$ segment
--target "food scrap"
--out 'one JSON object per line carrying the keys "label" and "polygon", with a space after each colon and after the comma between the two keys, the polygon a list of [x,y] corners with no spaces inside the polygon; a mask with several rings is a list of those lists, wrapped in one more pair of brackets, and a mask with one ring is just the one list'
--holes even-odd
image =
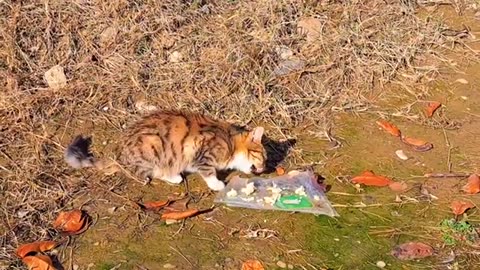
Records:
{"label": "food scrap", "polygon": [[468,177],[468,182],[462,188],[462,190],[466,193],[471,194],[475,194],[480,192],[480,179],[478,175],[477,174],[473,174]]}
{"label": "food scrap", "polygon": [[376,175],[371,171],[365,171],[359,176],[355,176],[357,177],[352,178],[352,183],[356,183],[363,184],[369,186],[381,186],[379,187],[391,185],[389,184],[393,183],[393,181],[387,177]]}
{"label": "food scrap", "polygon": [[57,218],[53,223],[53,227],[62,233],[66,234],[71,235],[79,234],[85,231],[89,226],[89,218],[87,214],[80,210],[76,209],[70,211],[64,212],[60,212]]}
{"label": "food scrap", "polygon": [[476,207],[475,206],[473,203],[464,201],[458,201],[456,200],[451,203],[451,207],[452,211],[455,215],[456,216],[461,215],[469,209],[472,208]]}
{"label": "food scrap", "polygon": [[440,102],[434,101],[433,102],[429,102],[426,109],[426,114],[428,118],[432,117],[437,109],[441,107],[442,104]]}
{"label": "food scrap", "polygon": [[433,149],[433,144],[430,143],[425,141],[409,137],[403,136],[401,136],[401,141],[407,145],[411,146],[415,151],[421,152],[425,152],[430,150]]}
{"label": "food scrap", "polygon": [[401,136],[401,132],[396,126],[389,122],[384,120],[379,120],[375,122],[383,129],[387,132],[396,137],[400,137]]}

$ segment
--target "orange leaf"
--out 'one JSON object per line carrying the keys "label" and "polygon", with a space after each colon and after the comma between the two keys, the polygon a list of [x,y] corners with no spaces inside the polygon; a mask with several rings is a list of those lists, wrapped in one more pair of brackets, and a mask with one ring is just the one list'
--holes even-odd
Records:
{"label": "orange leaf", "polygon": [[410,146],[416,151],[421,152],[425,152],[430,150],[433,148],[433,144],[430,143],[422,140],[417,139],[404,136],[402,136],[401,139],[402,142]]}
{"label": "orange leaf", "polygon": [[279,166],[280,167],[276,167],[276,174],[280,176],[285,174],[285,169],[283,167]]}
{"label": "orange leaf", "polygon": [[462,190],[467,193],[470,194],[475,194],[480,192],[480,179],[478,175],[476,174],[471,174],[468,179],[468,183],[462,187]]}
{"label": "orange leaf", "polygon": [[452,211],[456,216],[461,215],[466,211],[471,208],[473,208],[476,206],[472,204],[474,203],[462,201],[454,201],[451,203],[451,207]]}
{"label": "orange leaf", "polygon": [[53,265],[51,260],[49,256],[45,255],[37,254],[39,255],[25,257],[22,259],[23,263],[27,266],[29,270],[56,270],[56,269]]}
{"label": "orange leaf", "polygon": [[180,212],[169,212],[162,214],[161,218],[163,219],[167,219],[178,220],[185,219],[189,217],[193,216],[199,213],[200,211],[197,209],[191,209],[189,210],[188,210]]}
{"label": "orange leaf", "polygon": [[53,241],[37,241],[39,242],[35,242],[22,245],[18,248],[16,252],[19,257],[23,258],[28,254],[32,252],[42,252],[50,250],[56,247],[57,243]]}
{"label": "orange leaf", "polygon": [[433,248],[430,246],[426,244],[419,242],[409,242],[397,246],[392,250],[391,254],[395,257],[401,260],[410,260],[424,258],[432,255],[433,253]]}
{"label": "orange leaf", "polygon": [[357,176],[352,179],[353,184],[354,183],[358,183],[363,184],[369,186],[385,186],[390,185],[393,181],[387,177],[376,175],[371,171],[365,171],[359,176]]}
{"label": "orange leaf", "polygon": [[394,136],[398,137],[401,135],[401,131],[394,125],[389,122],[388,122],[384,120],[379,120],[375,122],[383,129],[387,132]]}
{"label": "orange leaf", "polygon": [[60,212],[57,218],[53,223],[53,227],[61,232],[69,234],[78,234],[84,231],[88,228],[88,220],[86,215],[80,210],[76,209],[77,210],[73,210],[66,212]]}
{"label": "orange leaf", "polygon": [[436,110],[441,107],[442,104],[440,102],[434,101],[433,102],[429,102],[427,106],[426,111],[427,117],[432,117]]}
{"label": "orange leaf", "polygon": [[171,202],[168,200],[165,200],[161,201],[147,202],[141,205],[148,210],[155,210],[160,209],[168,205]]}
{"label": "orange leaf", "polygon": [[390,189],[395,192],[403,192],[407,190],[408,189],[408,185],[404,182],[392,182],[389,186]]}
{"label": "orange leaf", "polygon": [[248,260],[243,263],[242,266],[241,270],[264,270],[264,268],[262,264],[257,260]]}

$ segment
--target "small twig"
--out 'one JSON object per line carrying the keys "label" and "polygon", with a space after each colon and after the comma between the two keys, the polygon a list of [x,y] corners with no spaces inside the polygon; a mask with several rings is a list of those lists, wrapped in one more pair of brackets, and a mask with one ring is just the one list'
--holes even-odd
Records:
{"label": "small twig", "polygon": [[186,261],[193,267],[194,267],[194,266],[186,256],[182,254],[179,250],[171,246],[169,246],[170,248],[171,249],[177,253]]}

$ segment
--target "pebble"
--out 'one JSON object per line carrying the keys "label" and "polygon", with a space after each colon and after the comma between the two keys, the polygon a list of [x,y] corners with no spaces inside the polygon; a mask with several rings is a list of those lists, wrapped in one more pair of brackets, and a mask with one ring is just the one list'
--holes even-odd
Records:
{"label": "pebble", "polygon": [[176,51],[174,51],[173,53],[172,51],[172,55],[171,53],[169,57],[169,62],[174,63],[178,63],[182,61],[183,57],[183,56],[180,52]]}
{"label": "pebble", "polygon": [[288,264],[288,269],[294,269],[294,266],[292,264]]}
{"label": "pebble", "polygon": [[109,109],[108,105],[107,107],[106,105],[103,109],[103,111],[107,112]]}
{"label": "pebble", "polygon": [[461,79],[457,79],[456,82],[463,84],[468,84],[468,81],[466,79],[460,78]]}
{"label": "pebble", "polygon": [[278,261],[276,264],[278,267],[283,268],[287,268],[287,264],[286,263],[282,261]]}
{"label": "pebble", "polygon": [[79,265],[74,264],[72,268],[74,270],[78,270],[79,269]]}
{"label": "pebble", "polygon": [[177,266],[168,263],[166,264],[164,264],[163,267],[165,269],[175,269],[176,267]]}
{"label": "pebble", "polygon": [[407,155],[405,154],[403,150],[397,150],[396,152],[395,150],[395,154],[398,155],[396,156],[402,160],[407,160],[409,159]]}
{"label": "pebble", "polygon": [[376,264],[377,267],[380,268],[384,268],[386,265],[386,263],[382,261],[378,261]]}

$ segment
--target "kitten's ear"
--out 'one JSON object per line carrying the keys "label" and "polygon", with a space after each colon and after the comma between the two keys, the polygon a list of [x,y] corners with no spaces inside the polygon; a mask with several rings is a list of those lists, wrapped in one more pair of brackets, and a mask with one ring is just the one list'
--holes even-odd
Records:
{"label": "kitten's ear", "polygon": [[261,140],[264,132],[264,128],[262,127],[256,127],[250,132],[249,137],[253,142],[257,143],[261,143]]}

